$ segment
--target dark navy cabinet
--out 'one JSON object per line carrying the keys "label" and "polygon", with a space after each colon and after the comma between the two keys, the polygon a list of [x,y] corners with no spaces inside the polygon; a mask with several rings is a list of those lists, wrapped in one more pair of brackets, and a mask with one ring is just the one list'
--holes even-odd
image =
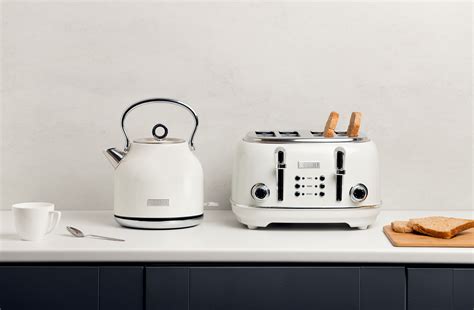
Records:
{"label": "dark navy cabinet", "polygon": [[71,310],[98,309],[98,280],[99,268],[95,267],[28,267],[0,267],[0,308],[3,310],[12,310],[35,309],[61,310],[66,309]]}
{"label": "dark navy cabinet", "polygon": [[408,310],[474,310],[474,269],[430,268],[407,268],[408,284]]}
{"label": "dark navy cabinet", "polygon": [[0,266],[0,310],[7,310],[45,309],[52,310],[98,310],[143,309],[144,295],[143,282],[144,276],[144,267],[61,266]]}
{"label": "dark navy cabinet", "polygon": [[164,309],[171,310],[188,310],[189,294],[189,268],[181,267],[146,267],[146,310]]}
{"label": "dark navy cabinet", "polygon": [[206,310],[261,309],[284,310],[288,309],[357,310],[437,310],[474,310],[474,268],[441,266],[432,267],[418,266],[390,266],[384,265],[364,266],[336,264],[304,265],[202,265],[179,265],[151,264],[120,266],[104,264],[100,265],[24,266],[0,265],[0,310],[40,309],[135,310]]}
{"label": "dark navy cabinet", "polygon": [[144,267],[101,267],[99,270],[99,310],[123,310],[143,309],[144,301]]}
{"label": "dark navy cabinet", "polygon": [[359,268],[347,267],[323,267],[319,268],[303,267],[289,267],[285,268],[277,267],[251,267],[245,268],[238,267],[234,268],[190,268],[190,309],[197,310],[204,310],[221,309],[236,310],[245,309],[249,310],[272,309],[276,310],[293,309],[321,309],[334,310],[338,309],[353,310],[359,309]]}
{"label": "dark navy cabinet", "polygon": [[272,267],[260,266],[250,267],[236,266],[234,267],[197,267],[181,268],[151,267],[146,268],[147,289],[146,300],[147,310],[161,309],[196,310],[270,309],[275,310],[293,309],[356,310],[362,309],[367,310],[385,309],[392,310],[404,310],[406,286],[404,267],[337,267],[333,266],[317,267]]}
{"label": "dark navy cabinet", "polygon": [[453,281],[454,279],[453,288],[453,310],[474,310],[474,269],[453,269]]}
{"label": "dark navy cabinet", "polygon": [[378,309],[389,310],[397,310],[406,309],[406,282],[405,267],[362,267],[360,270],[360,310],[374,310]]}

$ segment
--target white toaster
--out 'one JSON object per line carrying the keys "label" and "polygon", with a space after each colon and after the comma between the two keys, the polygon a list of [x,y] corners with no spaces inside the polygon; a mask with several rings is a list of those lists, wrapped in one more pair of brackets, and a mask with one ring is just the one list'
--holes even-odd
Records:
{"label": "white toaster", "polygon": [[374,222],[379,212],[381,203],[378,153],[375,143],[363,134],[356,137],[348,137],[346,132],[337,132],[334,138],[324,138],[322,133],[308,130],[299,130],[295,131],[250,131],[238,145],[233,170],[231,202],[233,211],[240,222],[252,229],[267,226],[271,223],[346,223],[350,226],[365,229]]}

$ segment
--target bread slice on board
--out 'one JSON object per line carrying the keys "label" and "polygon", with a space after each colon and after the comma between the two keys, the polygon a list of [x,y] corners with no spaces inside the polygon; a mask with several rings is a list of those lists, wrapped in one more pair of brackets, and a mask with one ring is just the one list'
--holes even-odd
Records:
{"label": "bread slice on board", "polygon": [[391,223],[391,227],[393,231],[400,233],[410,233],[413,231],[411,227],[408,226],[408,221],[395,221]]}
{"label": "bread slice on board", "polygon": [[334,137],[335,133],[335,131],[339,118],[339,114],[336,112],[331,112],[326,123],[323,136],[329,138]]}
{"label": "bread slice on board", "polygon": [[474,221],[469,219],[454,218],[446,217],[428,217],[424,218],[411,219],[408,223],[408,226],[412,228],[415,231],[427,235],[438,238],[450,239],[458,234],[463,231],[474,227]]}
{"label": "bread slice on board", "polygon": [[352,112],[349,125],[347,132],[347,135],[350,137],[357,137],[359,134],[359,132],[361,124],[362,113],[360,112]]}

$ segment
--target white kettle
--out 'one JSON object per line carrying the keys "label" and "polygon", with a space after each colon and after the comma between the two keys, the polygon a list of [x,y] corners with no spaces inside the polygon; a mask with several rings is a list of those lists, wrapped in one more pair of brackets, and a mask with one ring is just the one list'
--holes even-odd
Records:
{"label": "white kettle", "polygon": [[[121,151],[114,148],[104,150],[105,154],[115,169],[114,180],[114,215],[117,222],[122,225],[127,227],[147,229],[166,229],[190,227],[199,224],[203,218],[203,172],[201,164],[193,152],[194,148],[193,141],[198,125],[198,118],[195,112],[187,105],[176,100],[161,98],[142,100],[132,105],[123,113],[121,123],[126,142],[125,149]],[[195,126],[188,143],[182,139],[167,137],[168,131],[167,127],[162,124],[155,125],[152,130],[153,137],[149,138],[136,139],[130,143],[124,125],[128,113],[139,106],[154,102],[165,103],[181,106],[192,114],[195,122]],[[158,129],[164,132],[160,135],[156,133]]]}

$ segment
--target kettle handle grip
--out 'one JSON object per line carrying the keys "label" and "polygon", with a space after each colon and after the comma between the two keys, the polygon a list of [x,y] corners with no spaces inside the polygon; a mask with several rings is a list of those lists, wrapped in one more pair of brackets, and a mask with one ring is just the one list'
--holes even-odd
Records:
{"label": "kettle handle grip", "polygon": [[197,115],[191,107],[184,103],[173,99],[161,98],[153,98],[149,99],[143,100],[133,104],[126,109],[122,116],[121,123],[122,130],[125,137],[126,144],[125,147],[125,151],[129,151],[128,150],[130,146],[130,142],[124,126],[127,114],[139,106],[142,105],[154,102],[159,102],[171,104],[184,107],[186,109],[194,116],[195,125],[188,143],[191,150],[195,150],[193,140],[199,123]]}

